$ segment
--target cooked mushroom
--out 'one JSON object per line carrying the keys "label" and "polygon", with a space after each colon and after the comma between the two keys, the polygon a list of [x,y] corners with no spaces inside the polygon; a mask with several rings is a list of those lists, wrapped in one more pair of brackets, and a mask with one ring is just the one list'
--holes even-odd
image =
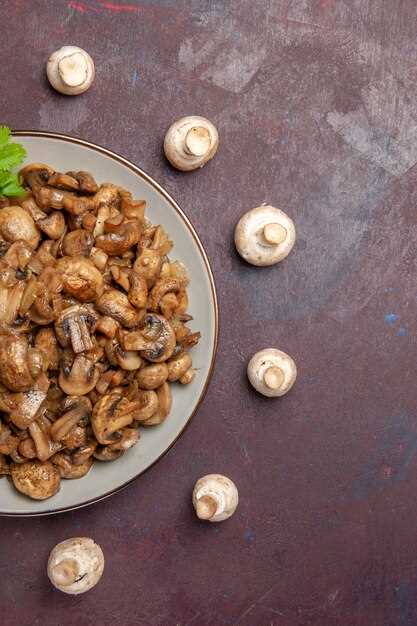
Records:
{"label": "cooked mushroom", "polygon": [[175,348],[176,342],[175,334],[173,329],[169,322],[162,316],[151,313],[144,317],[140,325],[142,334],[149,343],[149,347],[141,351],[141,356],[154,363],[159,363],[167,360],[172,356]]}
{"label": "cooked mushroom", "polygon": [[166,278],[158,280],[152,289],[150,294],[149,301],[149,308],[153,311],[158,311],[162,297],[171,292],[176,293],[183,289],[187,283],[185,279],[175,278]]}
{"label": "cooked mushroom", "polygon": [[40,461],[46,461],[58,451],[62,448],[61,444],[51,440],[47,430],[42,427],[38,421],[33,421],[28,427],[29,433],[34,443],[37,457]]}
{"label": "cooked mushroom", "polygon": [[66,234],[62,243],[62,248],[63,254],[71,257],[83,255],[84,256],[88,256],[94,243],[94,239],[91,233],[83,229],[76,229]]}
{"label": "cooked mushroom", "polygon": [[140,404],[140,408],[138,410],[135,415],[135,421],[140,423],[141,422],[145,422],[153,416],[156,412],[158,408],[159,404],[158,396],[156,392],[152,390],[139,390],[135,396],[135,400],[138,400]]}
{"label": "cooked mushroom", "polygon": [[157,250],[155,250],[144,248],[134,263],[134,271],[146,280],[148,285],[153,284],[159,275],[163,262],[163,258]]}
{"label": "cooked mushroom", "polygon": [[167,363],[168,371],[168,380],[171,382],[176,381],[181,379],[192,366],[192,360],[190,356],[187,352],[185,352],[175,357],[171,358]]}
{"label": "cooked mushroom", "polygon": [[91,336],[98,318],[93,308],[83,305],[75,305],[64,309],[55,322],[55,333],[62,347],[66,347],[71,346],[75,353],[80,353],[86,351],[92,350],[94,346]]}
{"label": "cooked mushroom", "polygon": [[19,428],[23,430],[27,428],[32,421],[36,418],[37,413],[41,410],[46,398],[46,390],[33,388],[28,391],[23,393],[2,393],[0,399],[0,409],[4,411],[10,415],[10,420]]}
{"label": "cooked mushroom", "polygon": [[81,396],[68,396],[64,403],[64,414],[53,423],[50,429],[50,434],[54,441],[62,441],[78,423],[82,418],[88,418],[91,414],[92,406],[90,401],[88,398]]}
{"label": "cooked mushroom", "polygon": [[10,206],[0,210],[0,232],[2,237],[7,241],[12,243],[19,240],[23,240],[33,249],[37,248],[40,238],[40,234],[33,219],[29,213],[19,206]]}
{"label": "cooked mushroom", "polygon": [[37,224],[39,227],[50,239],[57,240],[61,237],[65,230],[65,219],[62,213],[58,211],[54,211],[43,219],[37,221]]}
{"label": "cooked mushroom", "polygon": [[65,367],[60,369],[59,380],[59,384],[62,390],[67,394],[71,396],[76,395],[78,396],[87,394],[94,388],[100,375],[100,372],[98,368],[90,359],[83,355],[77,355],[70,368]]}
{"label": "cooked mushroom", "polygon": [[80,187],[79,182],[76,178],[68,174],[64,174],[59,172],[56,172],[50,176],[48,180],[48,185],[56,188],[71,191],[79,191]]}
{"label": "cooked mushroom", "polygon": [[141,315],[130,303],[127,296],[119,290],[113,289],[109,289],[102,294],[99,298],[96,304],[98,310],[105,315],[113,318],[127,328],[131,328],[138,325]]}
{"label": "cooked mushroom", "polygon": [[11,478],[16,489],[25,495],[37,500],[43,500],[51,497],[59,491],[60,487],[60,475],[58,470],[50,461],[42,462],[36,459],[19,464],[13,463],[11,466]]}
{"label": "cooked mushroom", "polygon": [[152,416],[142,424],[145,426],[152,426],[161,424],[166,418],[168,416],[172,406],[172,396],[171,389],[170,385],[165,381],[156,391],[158,399],[158,408]]}
{"label": "cooked mushroom", "polygon": [[296,381],[297,371],[295,363],[289,355],[279,350],[270,348],[262,350],[258,352],[251,358],[247,369],[248,377],[253,387],[262,394],[268,397],[282,396],[288,392]]}
{"label": "cooked mushroom", "polygon": [[43,359],[41,354],[38,350],[29,348],[27,338],[23,335],[19,335],[8,333],[0,336],[0,382],[6,386],[10,391],[27,391],[32,388],[35,380],[42,372]]}
{"label": "cooked mushroom", "polygon": [[46,185],[49,178],[53,175],[54,171],[51,167],[45,164],[41,163],[30,163],[20,170],[19,174],[22,180],[23,184],[29,187],[30,189],[35,190],[42,186]]}
{"label": "cooked mushroom", "polygon": [[209,474],[199,479],[195,485],[192,498],[194,507],[197,515],[200,519],[212,522],[220,522],[225,520],[233,515],[238,505],[238,491],[235,484],[230,479],[225,476],[217,474]]}
{"label": "cooked mushroom", "polygon": [[104,555],[99,545],[95,543],[92,539],[84,537],[68,539],[56,545],[51,552],[49,556],[47,568],[48,576],[51,582],[56,588],[65,593],[76,595],[88,591],[98,583],[103,573],[104,567]]}
{"label": "cooked mushroom", "polygon": [[105,445],[110,444],[115,442],[113,435],[118,431],[132,423],[135,418],[135,414],[140,407],[139,402],[131,402],[125,398],[117,394],[110,394],[104,396],[95,404],[91,419],[91,424],[96,438],[98,442]]}
{"label": "cooked mushroom", "polygon": [[95,70],[93,61],[89,54],[84,50],[76,46],[63,46],[52,54],[49,58],[47,64],[47,73],[48,79],[53,88],[65,95],[76,95],[84,93],[90,87],[94,80],[95,74]]}
{"label": "cooked mushroom", "polygon": [[281,210],[268,205],[263,205],[245,213],[240,219],[235,229],[235,242],[238,252],[247,262],[257,266],[267,266],[275,264],[287,257],[294,245],[296,237],[294,222]]}
{"label": "cooked mushroom", "polygon": [[140,369],[137,374],[137,381],[140,388],[147,390],[153,390],[159,387],[167,380],[168,376],[168,366],[164,363],[155,363],[150,365],[145,366]]}
{"label": "cooked mushroom", "polygon": [[95,246],[98,248],[103,250],[107,255],[112,256],[121,255],[128,251],[130,248],[138,243],[140,235],[140,226],[138,220],[123,223],[112,232],[97,236],[95,240]]}
{"label": "cooked mushroom", "polygon": [[49,327],[41,328],[38,332],[35,339],[35,347],[44,354],[44,356],[49,365],[49,369],[54,370],[58,369],[60,355],[55,334],[53,329]]}
{"label": "cooked mushroom", "polygon": [[92,175],[88,172],[82,171],[71,171],[66,174],[77,181],[79,185],[79,192],[87,194],[95,194],[98,190],[98,186]]}
{"label": "cooked mushroom", "polygon": [[89,472],[93,464],[93,459],[91,456],[82,463],[74,464],[71,456],[62,452],[59,452],[53,456],[51,460],[54,465],[58,466],[61,478],[68,479],[76,479],[81,478]]}
{"label": "cooked mushroom", "polygon": [[82,256],[72,256],[74,257],[65,256],[58,260],[56,264],[57,271],[62,275],[64,290],[72,296],[83,302],[93,301],[101,295],[103,291],[103,277],[101,273],[89,259]]}
{"label": "cooked mushroom", "polygon": [[176,168],[183,171],[190,171],[203,167],[215,154],[218,148],[219,139],[217,129],[208,119],[198,116],[188,116],[175,121],[168,130],[165,137],[164,146],[165,155],[172,165]]}

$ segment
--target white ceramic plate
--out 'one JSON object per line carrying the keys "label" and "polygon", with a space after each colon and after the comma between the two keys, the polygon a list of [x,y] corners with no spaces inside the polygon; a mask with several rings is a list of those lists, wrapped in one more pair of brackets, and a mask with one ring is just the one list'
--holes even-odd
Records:
{"label": "white ceramic plate", "polygon": [[45,501],[32,500],[18,493],[6,477],[0,481],[0,515],[19,516],[32,516],[56,513],[88,505],[111,495],[124,487],[156,462],[173,444],[181,434],[202,401],[211,375],[217,346],[218,324],[218,312],[214,281],[205,251],[191,223],[170,195],[148,175],[127,160],[106,149],[78,139],[57,134],[32,131],[20,131],[13,133],[26,149],[28,154],[26,162],[45,162],[60,171],[79,170],[89,170],[99,182],[112,182],[120,185],[131,191],[136,198],[147,200],[146,214],[153,223],[162,223],[174,242],[171,258],[183,261],[188,269],[191,279],[189,290],[189,312],[195,318],[189,327],[202,333],[200,343],[192,350],[193,363],[197,370],[197,376],[189,386],[173,385],[173,408],[167,420],[160,426],[141,430],[141,438],[138,444],[118,460],[108,463],[96,462],[87,476],[78,480],[62,480],[60,493]]}

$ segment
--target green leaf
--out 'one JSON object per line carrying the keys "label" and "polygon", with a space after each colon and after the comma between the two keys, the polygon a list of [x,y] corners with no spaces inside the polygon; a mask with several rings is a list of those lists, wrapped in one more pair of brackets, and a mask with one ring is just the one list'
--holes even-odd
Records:
{"label": "green leaf", "polygon": [[8,127],[4,126],[0,126],[0,147],[1,147],[7,144],[9,140],[10,134],[10,130]]}
{"label": "green leaf", "polygon": [[16,143],[9,143],[0,147],[0,170],[8,170],[21,164],[26,156],[26,152],[24,148],[20,144]]}
{"label": "green leaf", "polygon": [[18,176],[9,172],[0,172],[0,195],[11,197],[19,196],[24,194],[25,192],[18,179]]}

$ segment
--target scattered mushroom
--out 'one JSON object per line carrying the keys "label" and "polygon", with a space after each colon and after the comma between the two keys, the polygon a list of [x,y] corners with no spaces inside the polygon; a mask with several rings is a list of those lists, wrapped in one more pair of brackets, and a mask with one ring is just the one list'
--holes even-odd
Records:
{"label": "scattered mushroom", "polygon": [[287,257],[294,245],[296,237],[294,222],[281,210],[268,205],[263,205],[247,212],[241,217],[235,229],[235,245],[240,255],[249,263],[256,266],[267,266],[275,264]]}
{"label": "scattered mushroom", "polygon": [[76,46],[63,46],[52,54],[49,58],[47,64],[47,74],[50,84],[59,92],[66,95],[77,95],[83,93],[90,87],[94,80],[95,74],[95,70],[93,61],[89,54],[84,50]]}
{"label": "scattered mushroom", "polygon": [[194,507],[197,515],[200,519],[212,522],[220,522],[225,520],[233,515],[238,505],[238,491],[233,481],[226,477],[218,474],[209,474],[199,479],[195,485],[192,498]]}
{"label": "scattered mushroom", "polygon": [[259,351],[251,358],[247,369],[248,377],[253,387],[260,393],[268,397],[275,397],[284,395],[289,391],[295,382],[297,374],[296,365],[292,358],[286,353],[276,349],[271,348]]}
{"label": "scattered mushroom", "polygon": [[176,168],[183,171],[190,171],[203,167],[215,154],[218,148],[219,140],[217,129],[208,119],[198,116],[188,116],[175,121],[168,130],[165,137],[164,146],[165,155],[172,165]]}
{"label": "scattered mushroom", "polygon": [[105,561],[102,549],[92,539],[84,537],[68,539],[56,545],[50,553],[47,566],[48,577],[53,585],[62,592],[75,595],[88,591],[98,583],[103,573]]}

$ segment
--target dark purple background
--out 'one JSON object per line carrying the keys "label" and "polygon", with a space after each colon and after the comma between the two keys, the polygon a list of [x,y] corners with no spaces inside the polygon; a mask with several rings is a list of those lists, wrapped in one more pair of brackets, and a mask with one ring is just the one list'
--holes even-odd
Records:
{"label": "dark purple background", "polygon": [[[417,160],[417,10],[415,0],[149,0],[141,2],[2,0],[0,7],[0,119],[13,127],[61,131],[103,144],[143,167],[171,192],[195,224],[210,257],[217,282],[221,316],[220,347],[214,377],[202,407],[177,445],[150,471],[122,493],[90,508],[46,519],[0,519],[0,622],[2,626],[68,625],[177,626],[412,626],[417,625],[417,408],[415,319],[417,306],[416,242]],[[242,212],[265,201],[281,207],[295,219],[299,240],[289,259],[273,269],[256,269],[241,263],[232,246],[233,227]],[[54,543],[75,535],[91,535],[102,545],[108,562],[100,585],[84,597],[70,598],[52,590],[45,575],[46,558]],[[165,130],[176,117],[188,114],[206,115],[219,127],[221,146],[217,157],[202,171],[185,175],[169,168],[160,151]],[[251,391],[245,377],[246,362],[255,350],[270,346],[280,347],[295,357],[300,373],[295,389],[282,400],[266,400]],[[92,90],[78,98],[64,98],[49,89],[43,72],[48,54],[65,43],[86,47],[96,61],[97,77]],[[241,504],[234,518],[220,525],[198,523],[189,504],[193,482],[202,474],[214,471],[228,474],[240,488]]]}

